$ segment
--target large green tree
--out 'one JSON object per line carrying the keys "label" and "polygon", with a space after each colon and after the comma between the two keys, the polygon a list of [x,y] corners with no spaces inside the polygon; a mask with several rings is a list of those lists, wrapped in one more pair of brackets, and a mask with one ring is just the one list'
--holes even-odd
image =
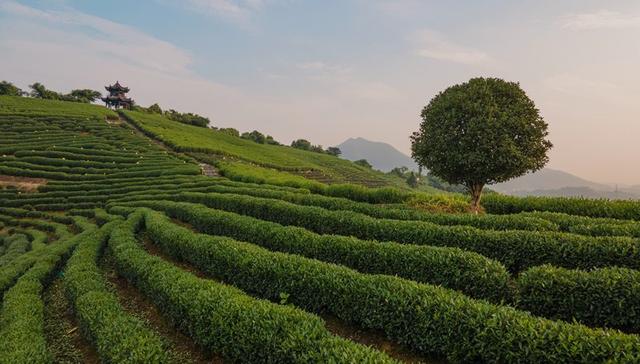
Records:
{"label": "large green tree", "polygon": [[547,153],[553,145],[548,139],[547,125],[533,102],[520,87],[518,83],[510,82],[495,78],[474,78],[465,83],[452,86],[435,96],[423,110],[421,115],[423,120],[418,131],[411,136],[413,159],[437,176],[451,184],[461,184],[467,188],[472,198],[472,208],[475,212],[479,211],[481,195],[485,185],[502,182],[542,168],[548,161]]}

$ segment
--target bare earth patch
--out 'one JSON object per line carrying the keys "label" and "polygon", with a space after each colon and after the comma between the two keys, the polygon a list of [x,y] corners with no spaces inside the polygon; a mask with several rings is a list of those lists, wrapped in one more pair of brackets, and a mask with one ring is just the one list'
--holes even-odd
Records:
{"label": "bare earth patch", "polygon": [[46,185],[48,181],[42,178],[20,177],[14,176],[0,175],[0,187],[11,186],[15,187],[20,190],[27,192],[36,192],[39,186]]}

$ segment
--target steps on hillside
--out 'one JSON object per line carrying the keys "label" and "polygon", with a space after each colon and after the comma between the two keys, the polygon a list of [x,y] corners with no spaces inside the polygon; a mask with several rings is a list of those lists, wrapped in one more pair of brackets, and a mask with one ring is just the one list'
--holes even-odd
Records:
{"label": "steps on hillside", "polygon": [[219,177],[220,175],[219,171],[216,168],[209,164],[205,163],[199,163],[199,165],[202,171],[202,174],[209,177]]}

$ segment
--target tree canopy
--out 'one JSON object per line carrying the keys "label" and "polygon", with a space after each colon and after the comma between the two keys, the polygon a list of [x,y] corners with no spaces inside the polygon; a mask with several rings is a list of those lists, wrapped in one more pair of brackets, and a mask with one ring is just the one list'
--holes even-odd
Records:
{"label": "tree canopy", "polygon": [[36,82],[28,86],[32,89],[29,94],[31,97],[44,99],[66,101],[72,102],[89,103],[93,102],[98,99],[102,94],[98,91],[87,89],[75,89],[67,94],[62,94],[58,92],[47,89],[42,83]]}
{"label": "tree canopy", "polygon": [[329,147],[326,149],[326,153],[334,156],[338,156],[342,154],[341,150],[337,147]]}
{"label": "tree canopy", "polygon": [[520,87],[518,83],[510,82],[495,78],[474,78],[465,83],[452,86],[435,96],[422,111],[420,129],[411,136],[412,146],[412,155],[416,162],[450,184],[463,184],[472,195],[472,207],[477,212],[483,187],[488,184],[502,182],[542,168],[548,161],[547,151],[552,147],[552,143],[546,139],[548,135],[547,126],[534,103]]}
{"label": "tree canopy", "polygon": [[24,93],[25,92],[13,84],[7,81],[1,81],[0,84],[0,95],[13,96],[23,96]]}
{"label": "tree canopy", "polygon": [[362,159],[354,161],[355,164],[368,168],[373,168],[371,164],[365,159]]}

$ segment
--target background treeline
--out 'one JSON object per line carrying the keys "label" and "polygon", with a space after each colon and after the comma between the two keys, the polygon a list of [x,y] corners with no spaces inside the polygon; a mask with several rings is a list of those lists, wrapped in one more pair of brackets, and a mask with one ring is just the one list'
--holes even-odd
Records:
{"label": "background treeline", "polygon": [[47,89],[42,83],[36,82],[28,86],[32,90],[29,92],[24,91],[8,81],[0,81],[0,95],[15,96],[27,96],[35,98],[44,99],[64,101],[87,103],[91,103],[98,99],[101,95],[101,92],[89,89],[75,89],[66,94],[61,93]]}

